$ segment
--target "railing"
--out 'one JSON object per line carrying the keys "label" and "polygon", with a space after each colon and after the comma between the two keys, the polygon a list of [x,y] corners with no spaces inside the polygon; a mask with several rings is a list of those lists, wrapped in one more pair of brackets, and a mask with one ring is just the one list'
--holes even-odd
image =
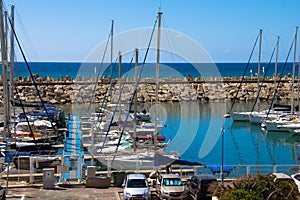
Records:
{"label": "railing", "polygon": [[[232,169],[231,171],[228,171],[226,179],[227,178],[235,178],[243,176],[254,175],[261,174],[261,175],[278,172],[283,173],[290,175],[292,174],[299,173],[300,171],[300,165],[298,164],[287,164],[267,165],[258,165],[252,164],[254,165],[231,165]],[[195,167],[195,171],[197,174],[202,173],[210,174],[214,175],[218,178],[221,178],[220,173],[211,171],[208,167],[204,168],[200,167]],[[221,169],[221,164],[220,166],[220,171]]]}

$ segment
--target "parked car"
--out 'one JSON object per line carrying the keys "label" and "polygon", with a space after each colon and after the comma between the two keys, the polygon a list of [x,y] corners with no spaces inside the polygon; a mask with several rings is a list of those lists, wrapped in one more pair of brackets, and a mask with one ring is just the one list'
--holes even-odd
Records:
{"label": "parked car", "polygon": [[217,184],[217,180],[214,176],[210,175],[194,175],[196,176],[192,176],[189,183],[189,192],[196,198],[194,199],[199,199],[212,198],[212,194],[208,189],[211,184]]}
{"label": "parked car", "polygon": [[162,174],[158,176],[156,183],[156,188],[158,196],[161,199],[186,199],[187,197],[187,192],[185,188],[179,175],[177,174]]}
{"label": "parked car", "polygon": [[290,181],[293,179],[288,175],[284,173],[273,173],[270,175],[274,177],[274,182],[283,180]]}
{"label": "parked car", "polygon": [[292,178],[295,182],[298,188],[298,192],[300,193],[300,173],[296,173],[296,174],[291,175]]}
{"label": "parked car", "polygon": [[130,174],[126,176],[126,177],[123,184],[124,190],[124,200],[140,199],[145,200],[150,200],[151,198],[151,193],[148,182],[144,174]]}
{"label": "parked car", "polygon": [[296,184],[294,179],[290,176],[284,173],[270,173],[271,177],[274,178],[274,182],[279,186],[279,189],[276,190],[271,193],[270,194],[268,198],[269,199],[275,199],[273,198],[280,199],[291,199],[288,197],[291,197],[298,194],[298,188]]}

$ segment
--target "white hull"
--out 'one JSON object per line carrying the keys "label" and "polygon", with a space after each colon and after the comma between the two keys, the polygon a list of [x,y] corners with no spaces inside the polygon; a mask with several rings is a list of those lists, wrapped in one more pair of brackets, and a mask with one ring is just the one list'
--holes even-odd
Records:
{"label": "white hull", "polygon": [[281,128],[284,128],[288,129],[289,132],[294,133],[296,133],[293,131],[298,130],[300,129],[300,123],[298,122],[294,123],[296,122],[290,122],[290,123],[282,125],[277,125]]}
{"label": "white hull", "polygon": [[155,160],[157,158],[154,153],[149,153],[145,152],[147,153],[140,153],[129,155],[119,155],[113,156],[115,155],[97,157],[97,160],[106,165],[109,166],[114,169],[127,170],[132,170],[149,169],[153,169],[155,168],[155,164],[157,161],[160,165],[164,165],[168,164],[168,163],[178,159],[179,158],[172,155],[164,155],[159,158],[163,157],[166,159],[160,159],[159,161]]}
{"label": "white hull", "polygon": [[285,132],[289,132],[289,129],[286,128],[281,125],[285,125],[291,122],[289,121],[279,121],[273,120],[275,121],[266,121],[265,123],[267,131],[272,131]]}
{"label": "white hull", "polygon": [[251,112],[233,112],[229,114],[231,115],[230,116],[233,120],[234,121],[245,121],[243,122],[249,121],[249,114],[250,116]]}
{"label": "white hull", "polygon": [[[267,114],[264,112],[256,112],[254,113],[253,113],[249,115],[249,119],[252,124],[260,124],[264,121],[266,120],[267,116]],[[268,119],[274,119],[281,115],[283,113],[277,113],[279,114],[273,113],[271,114],[269,114],[268,117]]]}
{"label": "white hull", "polygon": [[295,134],[296,134],[300,135],[300,129],[297,129],[292,132]]}
{"label": "white hull", "polygon": [[256,114],[252,115],[252,113],[249,117],[249,119],[250,123],[255,124],[261,124],[264,120],[266,116],[265,114],[258,114],[254,115]]}

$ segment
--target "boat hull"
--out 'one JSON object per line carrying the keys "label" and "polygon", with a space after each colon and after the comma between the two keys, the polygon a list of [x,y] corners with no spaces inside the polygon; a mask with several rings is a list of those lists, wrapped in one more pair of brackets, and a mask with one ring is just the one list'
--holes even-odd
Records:
{"label": "boat hull", "polygon": [[249,121],[249,114],[250,116],[251,112],[232,112],[231,114],[230,112],[230,117],[231,117],[233,121],[241,121],[245,122]]}
{"label": "boat hull", "polygon": [[265,124],[267,131],[285,132],[289,132],[289,129],[285,128],[286,127],[280,126],[291,122],[287,121],[266,121]]}
{"label": "boat hull", "polygon": [[[55,158],[49,158],[43,157],[37,158],[39,157],[35,157],[34,156],[35,160],[33,167],[36,169],[41,171],[42,169],[47,168],[51,168],[53,163],[55,160]],[[16,156],[18,157],[14,157],[13,162],[16,168],[19,169],[26,170],[30,170],[30,156]]]}

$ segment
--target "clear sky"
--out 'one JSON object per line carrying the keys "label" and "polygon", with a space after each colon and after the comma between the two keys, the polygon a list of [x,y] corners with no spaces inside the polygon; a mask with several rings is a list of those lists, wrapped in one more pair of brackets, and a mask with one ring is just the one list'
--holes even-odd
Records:
{"label": "clear sky", "polygon": [[95,46],[107,39],[112,18],[115,22],[115,34],[137,28],[152,27],[160,4],[163,12],[163,27],[175,30],[185,34],[193,39],[205,48],[215,62],[247,62],[252,47],[260,29],[263,29],[263,59],[268,60],[278,34],[281,38],[279,59],[284,61],[295,33],[295,27],[300,25],[300,0],[294,0],[37,0],[4,0],[6,8],[10,10],[10,5],[14,4],[16,11],[16,20],[17,32],[26,52],[32,61],[82,61]]}

